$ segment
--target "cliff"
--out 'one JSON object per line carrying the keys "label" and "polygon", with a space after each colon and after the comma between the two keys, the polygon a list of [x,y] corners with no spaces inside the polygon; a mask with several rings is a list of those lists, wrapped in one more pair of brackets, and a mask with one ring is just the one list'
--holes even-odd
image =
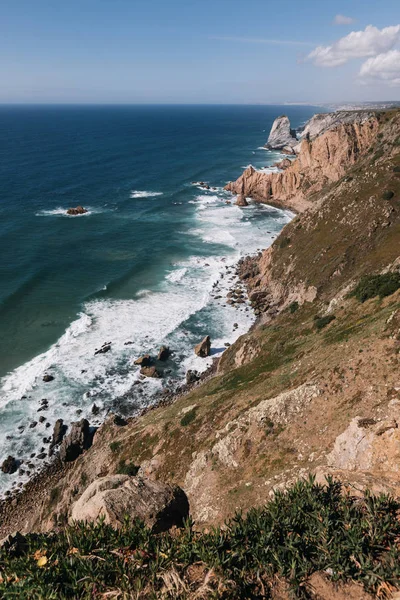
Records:
{"label": "cliff", "polygon": [[[343,123],[302,144],[302,150],[294,165],[278,175],[283,206],[296,204],[302,211],[286,226],[271,248],[241,263],[239,269],[259,318],[256,325],[223,353],[217,374],[178,398],[127,422],[110,417],[95,435],[93,446],[74,462],[46,474],[19,497],[0,506],[1,532],[62,529],[73,513],[73,507],[95,481],[124,473],[136,473],[146,481],[155,481],[184,490],[197,531],[221,524],[237,510],[263,506],[272,498],[282,499],[278,492],[289,488],[299,479],[315,474],[319,483],[329,474],[340,480],[352,501],[347,514],[361,505],[364,516],[379,505],[374,524],[399,508],[391,501],[364,498],[365,489],[400,496],[400,387],[398,382],[400,338],[400,111],[369,115],[365,121]],[[387,597],[400,586],[400,578],[393,563],[381,562],[382,548],[397,548],[398,533],[391,518],[384,522],[391,542],[378,538],[373,564],[381,576],[372,579],[369,559],[346,538],[337,543],[337,515],[320,514],[315,506],[316,498],[333,498],[319,486],[308,491],[298,483],[305,505],[293,491],[289,497],[307,522],[315,507],[315,523],[329,523],[315,545],[328,553],[334,542],[339,557],[335,572],[363,583],[376,598],[380,584],[387,586]],[[276,537],[275,520],[263,521],[259,512],[250,511],[248,522],[235,521],[233,537],[202,554],[196,534],[185,530],[185,540],[196,540],[197,550],[191,547],[190,557],[217,574],[251,542],[246,561],[254,556],[254,547],[268,547]],[[318,566],[314,564],[294,573],[288,561],[295,526],[281,538],[284,549],[281,568],[262,575],[262,586],[251,597],[269,597],[271,578],[279,574],[282,582],[297,581],[299,595]],[[181,568],[184,553],[167,542],[162,551],[166,556],[179,555],[173,577]],[[309,592],[310,598],[345,598],[330,587]],[[298,536],[302,556],[309,555],[311,539],[309,531]],[[236,568],[223,581],[252,580],[252,575]],[[355,532],[365,521],[359,516],[339,530]],[[185,570],[182,597],[188,596],[193,582]],[[220,587],[215,597],[242,597],[236,588],[224,596]],[[208,563],[211,555],[221,557],[222,547],[229,550],[220,562]],[[155,554],[146,547],[141,555],[147,563]],[[371,598],[361,589],[351,598]],[[288,587],[277,598],[289,598]],[[371,529],[359,533],[363,540]],[[292,564],[304,564],[295,556]]]}
{"label": "cliff", "polygon": [[[253,167],[248,167],[236,181],[228,183],[225,189],[235,194],[253,198],[254,200],[292,209],[300,213],[311,205],[315,194],[331,183],[339,180],[349,168],[357,162],[368,150],[375,140],[379,127],[378,115],[360,115],[358,119],[356,113],[347,114],[349,121],[344,122],[343,112],[337,119],[324,117],[324,126],[329,128],[314,139],[302,139],[298,156],[287,169],[279,173],[265,173],[256,171]],[[315,126],[307,125],[306,130],[311,128],[315,130]],[[330,122],[333,128],[327,127]]]}

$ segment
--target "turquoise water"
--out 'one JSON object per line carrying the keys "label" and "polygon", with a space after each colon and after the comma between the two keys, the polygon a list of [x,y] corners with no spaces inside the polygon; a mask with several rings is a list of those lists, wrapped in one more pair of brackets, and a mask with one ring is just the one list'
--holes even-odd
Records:
{"label": "turquoise water", "polygon": [[[227,181],[236,178],[249,163],[260,169],[273,163],[280,155],[262,149],[274,118],[285,111],[297,127],[316,112],[315,107],[241,106],[34,107],[0,107],[0,262],[0,459],[9,453],[23,458],[41,446],[46,424],[28,429],[44,396],[50,404],[45,416],[52,425],[60,415],[68,422],[77,418],[77,410],[89,416],[94,401],[99,408],[98,423],[110,409],[129,414],[149,402],[162,387],[173,388],[189,368],[204,369],[210,361],[194,358],[192,347],[205,333],[212,336],[214,356],[248,328],[254,319],[250,310],[227,307],[224,301],[213,296],[226,293],[231,275],[227,268],[244,255],[268,246],[292,215],[257,204],[243,210],[227,203],[232,197],[222,190]],[[163,381],[141,380],[131,362],[143,352],[155,352],[162,343],[168,343],[175,353],[166,366]],[[66,208],[82,204],[89,212],[79,217],[66,217]],[[17,475],[0,477],[0,487],[21,481]],[[98,355],[93,354],[104,342],[112,342],[110,353]],[[45,371],[55,377],[51,383],[42,383]],[[214,189],[204,190],[195,182],[205,181]],[[18,425],[28,428],[18,433]]]}

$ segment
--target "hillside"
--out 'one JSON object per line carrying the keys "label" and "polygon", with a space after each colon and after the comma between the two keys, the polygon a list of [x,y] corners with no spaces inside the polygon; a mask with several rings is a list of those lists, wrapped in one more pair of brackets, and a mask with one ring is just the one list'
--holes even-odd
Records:
{"label": "hillside", "polygon": [[[304,139],[297,159],[284,172],[266,175],[248,170],[229,188],[233,192],[298,210],[299,214],[286,226],[271,248],[241,264],[238,268],[259,318],[252,330],[227,349],[219,362],[217,374],[177,398],[125,423],[111,416],[96,433],[92,447],[67,466],[58,465],[11,502],[1,506],[3,535],[15,530],[44,532],[67,524],[73,506],[92,481],[118,473],[137,474],[141,477],[180,486],[187,496],[196,531],[221,524],[238,510],[264,506],[278,490],[285,490],[300,478],[315,474],[319,483],[332,474],[352,495],[364,497],[365,490],[400,496],[400,387],[399,383],[400,309],[400,111],[370,114],[366,121],[338,123],[313,139]],[[297,594],[304,593],[299,582],[328,564],[313,564],[312,568],[295,569]],[[400,583],[392,568],[383,569],[379,581],[388,583],[381,598]],[[378,584],[344,569],[341,577],[362,581],[370,592],[378,593]],[[242,597],[269,597],[260,582],[257,590],[248,588]],[[268,574],[279,574],[294,585],[288,571],[279,567]],[[238,597],[221,591],[213,588],[214,597]],[[198,555],[194,558],[214,568],[215,562]],[[320,591],[320,597],[333,598],[333,592]],[[399,535],[390,521],[394,537]]]}

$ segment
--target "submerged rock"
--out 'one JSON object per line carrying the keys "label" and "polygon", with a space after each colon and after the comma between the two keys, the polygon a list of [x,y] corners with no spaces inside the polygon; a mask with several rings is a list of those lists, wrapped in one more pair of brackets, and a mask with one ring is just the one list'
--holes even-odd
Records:
{"label": "submerged rock", "polygon": [[88,210],[81,206],[76,206],[78,207],[70,208],[66,211],[68,215],[74,216],[84,214],[88,212]]}
{"label": "submerged rock", "polygon": [[210,336],[208,335],[204,337],[204,338],[200,343],[195,346],[194,351],[197,356],[202,357],[207,357],[210,355],[211,343]]}
{"label": "submerged rock", "polygon": [[144,521],[155,532],[165,531],[174,526],[181,526],[189,513],[189,503],[183,490],[158,481],[125,475],[112,475],[97,479],[89,486],[73,506],[71,512],[70,522],[79,521],[92,522],[104,517],[105,522],[115,527],[121,527],[127,515],[132,519],[138,518]]}

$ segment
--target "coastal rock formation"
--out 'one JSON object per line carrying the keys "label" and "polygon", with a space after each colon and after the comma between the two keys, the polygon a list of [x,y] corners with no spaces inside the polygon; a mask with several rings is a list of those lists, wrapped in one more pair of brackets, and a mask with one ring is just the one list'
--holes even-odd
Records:
{"label": "coastal rock formation", "polygon": [[365,120],[355,120],[342,124],[326,131],[313,140],[303,139],[298,156],[285,171],[278,173],[265,173],[257,171],[250,165],[235,182],[231,182],[224,188],[235,194],[251,197],[259,201],[293,209],[301,213],[312,204],[310,198],[330,182],[334,182],[341,178],[349,168],[357,162],[361,156],[367,152],[377,135],[379,122],[375,115]]}
{"label": "coastal rock formation", "polygon": [[113,475],[100,478],[91,484],[73,506],[71,511],[70,522],[81,521],[92,522],[104,517],[105,522],[115,527],[121,527],[127,515],[133,520],[137,518],[144,521],[155,532],[165,531],[174,526],[182,526],[184,519],[189,515],[189,504],[186,496],[181,488],[139,477],[131,477],[127,475]]}
{"label": "coastal rock formation", "polygon": [[6,474],[12,474],[16,472],[18,468],[19,464],[19,463],[13,456],[9,455],[3,462],[1,466],[1,471]]}
{"label": "coastal rock formation", "polygon": [[87,213],[88,211],[88,210],[81,206],[78,206],[74,208],[70,208],[66,211],[68,215],[73,216],[81,215]]}
{"label": "coastal rock formation", "polygon": [[80,420],[82,421],[72,423],[70,432],[63,440],[60,447],[60,451],[59,455],[61,460],[64,462],[74,461],[83,451],[89,448],[92,442],[93,435],[90,429],[89,422],[85,419]]}
{"label": "coastal rock formation", "polygon": [[43,377],[43,381],[46,382],[50,382],[54,380],[54,376],[53,376],[49,374],[45,374]]}
{"label": "coastal rock formation", "polygon": [[195,346],[194,351],[197,356],[204,358],[209,356],[210,355],[211,343],[210,336],[206,335],[204,338],[200,343]]}
{"label": "coastal rock formation", "polygon": [[55,424],[54,426],[50,448],[52,448],[57,445],[60,444],[64,436],[67,429],[67,428],[64,424],[63,419],[58,419]]}
{"label": "coastal rock formation", "polygon": [[140,357],[134,361],[134,365],[142,366],[143,367],[147,367],[151,365],[151,356],[148,354],[147,354]]}
{"label": "coastal rock formation", "polygon": [[375,116],[371,111],[337,111],[332,113],[320,113],[313,116],[306,124],[300,135],[301,139],[305,138],[312,139],[311,140],[329,130],[344,124],[355,123],[362,124]]}
{"label": "coastal rock formation", "polygon": [[244,195],[240,194],[239,194],[235,203],[238,206],[244,207],[248,206],[248,203]]}
{"label": "coastal rock formation", "polygon": [[292,149],[298,142],[295,131],[291,129],[289,119],[285,114],[276,118],[272,126],[266,146],[269,149],[278,149],[280,150],[285,149],[288,153],[292,153]]}
{"label": "coastal rock formation", "polygon": [[146,377],[159,378],[160,378],[160,374],[157,370],[155,366],[143,366],[140,371],[140,374]]}
{"label": "coastal rock formation", "polygon": [[170,351],[168,347],[164,345],[160,348],[157,358],[160,361],[165,361],[169,358],[170,354]]}

